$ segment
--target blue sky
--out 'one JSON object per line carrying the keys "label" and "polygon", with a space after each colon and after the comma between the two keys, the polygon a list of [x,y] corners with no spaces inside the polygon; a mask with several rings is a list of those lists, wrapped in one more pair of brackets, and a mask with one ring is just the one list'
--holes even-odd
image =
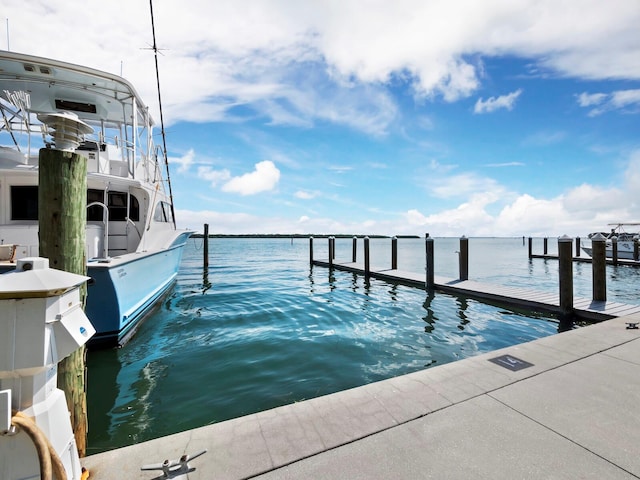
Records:
{"label": "blue sky", "polygon": [[[434,236],[581,235],[607,228],[607,223],[640,221],[640,3],[636,0],[472,1],[394,0],[253,1],[155,0],[154,5],[164,111],[178,226],[200,229],[207,222],[214,233],[271,233],[430,234]],[[10,50],[83,64],[126,76],[138,89],[158,119],[153,61],[149,6],[147,1],[76,1],[2,0]]]}

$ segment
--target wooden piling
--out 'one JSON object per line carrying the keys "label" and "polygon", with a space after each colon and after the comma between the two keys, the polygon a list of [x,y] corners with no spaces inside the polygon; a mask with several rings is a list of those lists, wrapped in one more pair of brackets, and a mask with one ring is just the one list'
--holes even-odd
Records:
{"label": "wooden piling", "polygon": [[427,236],[425,240],[426,256],[426,287],[427,291],[433,290],[435,285],[434,276],[434,239]]}
{"label": "wooden piling", "polygon": [[[71,152],[52,149],[40,149],[39,156],[38,219],[39,225],[39,255],[48,258],[50,267],[81,275],[86,275],[86,264],[85,241],[86,237],[87,161],[85,157]],[[58,364],[58,387],[65,392],[71,422],[80,458],[86,455],[87,413],[85,375],[85,348],[84,345]],[[83,303],[86,299],[86,286],[82,285],[80,292]]]}
{"label": "wooden piling", "polygon": [[310,236],[309,239],[309,254],[310,266],[313,266],[314,257],[313,250],[313,236]]}
{"label": "wooden piling", "polygon": [[468,266],[469,258],[468,243],[468,239],[464,235],[460,239],[459,262],[459,280],[468,280]]}
{"label": "wooden piling", "polygon": [[364,236],[364,269],[365,279],[368,280],[370,276],[370,249],[369,242],[370,240],[368,236]]}
{"label": "wooden piling", "polygon": [[334,255],[333,250],[334,244],[332,241],[333,237],[329,236],[328,239],[328,260],[330,268],[332,268],[333,264]]}
{"label": "wooden piling", "polygon": [[612,261],[613,265],[618,265],[618,240],[616,236],[611,237],[612,249]]}
{"label": "wooden piling", "polygon": [[576,257],[580,257],[581,253],[581,240],[579,236],[577,237],[576,238],[575,251],[575,255]]}
{"label": "wooden piling", "polygon": [[639,251],[639,242],[638,238],[635,238],[634,241],[634,249],[633,258],[635,262],[639,261],[639,256],[640,258]]}
{"label": "wooden piling", "polygon": [[355,235],[352,240],[352,262],[354,262],[355,263],[357,259],[357,238]]}
{"label": "wooden piling", "polygon": [[203,241],[204,239],[203,248],[203,265],[205,269],[209,267],[209,226],[208,224],[204,224],[204,234]]}
{"label": "wooden piling", "polygon": [[606,239],[602,234],[598,233],[591,238],[592,250],[592,276],[593,298],[594,301],[606,301]]}
{"label": "wooden piling", "polygon": [[548,254],[548,239],[546,236],[543,240],[543,254],[546,255]]}
{"label": "wooden piling", "polygon": [[572,246],[572,239],[566,235],[558,238],[559,277],[559,288],[560,306],[562,314],[569,315],[573,312],[573,269]]}
{"label": "wooden piling", "polygon": [[336,240],[334,236],[332,236],[331,239],[331,247],[332,261],[335,260],[336,256],[335,247],[335,240]]}
{"label": "wooden piling", "polygon": [[528,240],[528,258],[531,259],[532,259],[533,254],[533,250],[532,245],[533,241],[532,237],[529,237]]}
{"label": "wooden piling", "polygon": [[394,236],[393,238],[392,236],[391,251],[391,269],[396,270],[397,270],[397,264],[398,244],[398,240],[396,236]]}

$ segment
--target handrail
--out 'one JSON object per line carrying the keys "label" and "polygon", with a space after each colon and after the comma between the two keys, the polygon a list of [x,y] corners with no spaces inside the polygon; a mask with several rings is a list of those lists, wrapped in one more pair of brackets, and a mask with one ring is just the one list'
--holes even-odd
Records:
{"label": "handrail", "polygon": [[103,203],[95,201],[87,205],[87,209],[93,206],[99,206],[103,208],[103,222],[104,226],[103,241],[103,258],[109,258],[108,251],[108,216],[109,214],[108,207]]}

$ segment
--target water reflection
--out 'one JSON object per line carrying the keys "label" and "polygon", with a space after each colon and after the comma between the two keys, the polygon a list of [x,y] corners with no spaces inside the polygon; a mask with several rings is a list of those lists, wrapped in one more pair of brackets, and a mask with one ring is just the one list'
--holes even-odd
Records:
{"label": "water reflection", "polygon": [[466,297],[456,297],[457,310],[457,314],[460,319],[460,322],[458,326],[458,330],[464,330],[466,325],[470,322],[466,315],[466,311],[468,307],[468,302]]}
{"label": "water reflection", "polygon": [[429,291],[425,300],[423,306],[427,313],[422,319],[427,325],[424,326],[425,333],[432,333],[435,327],[435,324],[437,319],[433,309],[431,307],[432,302],[435,298],[435,294],[433,291]]}

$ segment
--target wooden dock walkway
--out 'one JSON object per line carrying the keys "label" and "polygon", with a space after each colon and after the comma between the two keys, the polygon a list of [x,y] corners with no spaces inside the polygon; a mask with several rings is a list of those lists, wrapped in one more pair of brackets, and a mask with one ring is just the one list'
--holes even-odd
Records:
{"label": "wooden dock walkway", "polygon": [[[559,293],[542,292],[537,290],[497,285],[470,280],[458,280],[435,276],[434,288],[439,291],[483,300],[500,304],[553,313],[561,314]],[[586,298],[574,297],[574,312],[579,318],[591,321],[600,321],[640,313],[640,305],[632,305],[609,301],[596,301]],[[426,289],[426,274],[392,269],[378,269],[370,268],[369,276],[373,278],[423,289]],[[365,269],[357,262],[340,263],[317,260],[313,260],[313,265],[365,275]]]}

